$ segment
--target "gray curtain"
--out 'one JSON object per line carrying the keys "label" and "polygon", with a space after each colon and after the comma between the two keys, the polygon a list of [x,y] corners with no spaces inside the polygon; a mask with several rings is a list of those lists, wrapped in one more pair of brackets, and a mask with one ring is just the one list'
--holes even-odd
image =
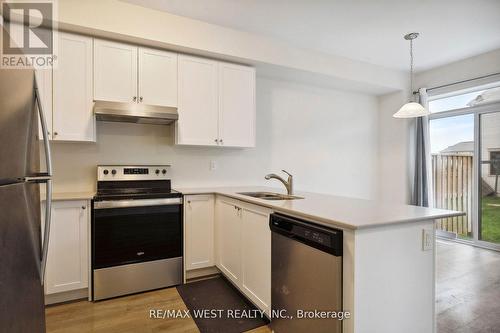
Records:
{"label": "gray curtain", "polygon": [[[415,119],[415,161],[411,204],[419,206],[429,207],[430,206],[430,159],[428,121],[428,117],[419,117]],[[424,107],[428,107],[426,89],[419,89],[419,101]]]}

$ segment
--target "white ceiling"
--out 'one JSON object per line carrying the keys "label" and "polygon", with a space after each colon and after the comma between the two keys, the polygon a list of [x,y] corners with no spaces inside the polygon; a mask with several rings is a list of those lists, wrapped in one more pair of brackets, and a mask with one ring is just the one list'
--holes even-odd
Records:
{"label": "white ceiling", "polygon": [[282,39],[301,47],[342,56],[396,69],[406,69],[409,63],[408,44],[402,37],[405,33],[416,31],[422,33],[415,43],[416,70],[423,70],[500,48],[500,0],[289,0],[122,0],[127,2],[236,29]]}

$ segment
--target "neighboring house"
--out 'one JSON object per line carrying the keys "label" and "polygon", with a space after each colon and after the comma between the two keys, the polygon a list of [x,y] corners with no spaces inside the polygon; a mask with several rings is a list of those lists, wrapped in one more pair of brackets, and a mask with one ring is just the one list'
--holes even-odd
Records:
{"label": "neighboring house", "polygon": [[[494,193],[499,193],[498,177],[500,174],[500,133],[498,129],[499,128],[494,126],[500,123],[500,115],[490,113],[488,121],[482,123],[483,130],[482,141],[482,147],[481,151],[482,159],[481,173],[482,179],[482,195],[490,195]],[[441,155],[450,155],[473,156],[474,148],[474,141],[463,141],[450,146],[438,153]]]}
{"label": "neighboring house", "polygon": [[460,142],[451,146],[450,146],[443,150],[439,152],[439,154],[444,155],[457,155],[455,154],[464,155],[473,155],[474,147],[474,142],[472,141],[463,141],[465,142]]}

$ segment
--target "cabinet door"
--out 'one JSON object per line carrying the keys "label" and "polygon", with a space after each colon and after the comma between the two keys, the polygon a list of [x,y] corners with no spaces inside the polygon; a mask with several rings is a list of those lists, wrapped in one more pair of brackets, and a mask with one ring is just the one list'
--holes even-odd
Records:
{"label": "cabinet door", "polygon": [[137,47],[131,45],[102,40],[94,39],[94,100],[99,100],[119,102],[134,102],[137,98]]}
{"label": "cabinet door", "polygon": [[[52,69],[36,69],[35,74],[36,78],[42,106],[46,122],[47,127],[47,131],[51,140],[52,138],[53,110],[52,80],[53,76]],[[43,140],[42,127],[39,119],[39,132],[38,136],[39,140]]]}
{"label": "cabinet door", "polygon": [[190,145],[205,145],[212,146],[217,145],[218,133],[218,103],[217,72],[218,62],[195,57],[179,55],[178,60],[178,73],[179,77],[178,82],[178,107],[179,119],[176,123],[176,143]]}
{"label": "cabinet door", "polygon": [[152,49],[143,48],[139,48],[139,102],[150,105],[167,106],[177,107],[177,54],[169,52]]}
{"label": "cabinet door", "polygon": [[219,63],[219,138],[223,146],[246,147],[255,147],[255,117],[256,113],[255,100],[255,69],[250,67],[224,63]]}
{"label": "cabinet door", "polygon": [[260,309],[269,313],[271,303],[271,232],[269,226],[269,212],[261,207],[252,207],[248,208],[243,205],[242,212],[242,235],[241,239],[242,249],[242,292],[253,301]]}
{"label": "cabinet door", "polygon": [[53,203],[52,217],[46,274],[46,280],[45,287],[46,294],[51,294],[84,288],[88,288],[88,226],[89,222],[88,207],[87,201],[58,201]]}
{"label": "cabinet door", "polygon": [[241,210],[236,206],[230,202],[223,199],[217,201],[217,232],[216,241],[218,246],[217,251],[218,255],[217,266],[235,285],[240,286],[241,266],[241,219],[240,214]]}
{"label": "cabinet door", "polygon": [[209,267],[214,265],[214,199],[213,195],[193,195],[184,197],[185,207],[184,205],[185,215],[185,237],[186,241],[185,248],[185,266],[187,270]]}
{"label": "cabinet door", "polygon": [[59,33],[59,56],[57,62],[57,66],[54,70],[54,93],[53,140],[70,141],[95,141],[95,118],[93,114],[92,81],[92,38],[83,36],[64,33]]}

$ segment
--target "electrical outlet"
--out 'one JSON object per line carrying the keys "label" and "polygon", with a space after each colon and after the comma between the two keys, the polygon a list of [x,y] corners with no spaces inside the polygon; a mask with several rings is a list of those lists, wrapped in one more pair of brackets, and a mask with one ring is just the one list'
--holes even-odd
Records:
{"label": "electrical outlet", "polygon": [[428,251],[433,249],[434,245],[434,230],[432,229],[423,229],[422,232],[422,251]]}
{"label": "electrical outlet", "polygon": [[210,171],[216,170],[217,169],[217,165],[216,161],[212,160],[210,162]]}

